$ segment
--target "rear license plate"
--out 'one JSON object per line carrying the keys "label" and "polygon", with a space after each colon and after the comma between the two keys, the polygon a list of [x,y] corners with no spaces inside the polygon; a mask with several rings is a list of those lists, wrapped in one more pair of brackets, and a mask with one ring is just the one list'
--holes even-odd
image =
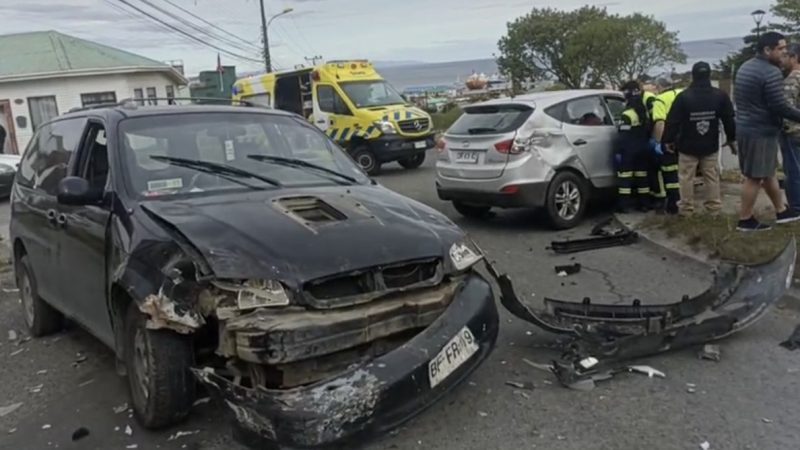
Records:
{"label": "rear license plate", "polygon": [[414,145],[415,149],[423,149],[427,148],[427,142],[425,141],[417,141],[419,142],[415,142]]}
{"label": "rear license plate", "polygon": [[479,348],[474,336],[466,325],[444,346],[437,356],[429,362],[429,377],[431,388],[435,387],[443,381],[474,354],[478,351]]}
{"label": "rear license plate", "polygon": [[459,163],[467,163],[474,164],[478,162],[478,152],[464,151],[458,151],[455,155],[455,161]]}

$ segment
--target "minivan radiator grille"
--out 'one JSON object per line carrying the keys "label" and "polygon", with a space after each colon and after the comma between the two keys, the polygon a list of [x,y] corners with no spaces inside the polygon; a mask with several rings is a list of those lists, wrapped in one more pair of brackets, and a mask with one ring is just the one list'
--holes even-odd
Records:
{"label": "minivan radiator grille", "polygon": [[426,132],[429,127],[429,119],[425,118],[421,118],[419,119],[406,120],[398,122],[399,127],[402,132],[409,133],[419,133]]}

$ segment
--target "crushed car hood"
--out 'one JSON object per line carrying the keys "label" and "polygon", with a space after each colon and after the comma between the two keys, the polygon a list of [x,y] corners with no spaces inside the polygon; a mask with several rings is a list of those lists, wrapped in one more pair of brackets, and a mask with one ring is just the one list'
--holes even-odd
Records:
{"label": "crushed car hood", "polygon": [[463,233],[447,218],[434,210],[379,186],[337,186],[321,188],[283,189],[239,194],[175,200],[142,202],[141,207],[155,219],[190,242],[204,258],[216,277],[230,279],[270,278],[296,284],[323,277],[395,262],[444,256],[452,243],[463,237]]}

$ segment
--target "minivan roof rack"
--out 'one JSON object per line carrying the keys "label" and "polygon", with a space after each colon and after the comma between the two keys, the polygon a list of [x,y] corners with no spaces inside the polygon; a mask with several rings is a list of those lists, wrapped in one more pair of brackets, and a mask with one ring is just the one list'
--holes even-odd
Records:
{"label": "minivan roof rack", "polygon": [[[82,107],[71,108],[68,113],[113,107],[137,108],[139,106],[150,106],[145,103],[152,100],[161,101],[166,101],[169,106],[169,102],[178,100],[187,101],[221,102],[227,105],[234,104],[239,104],[243,106],[255,107],[256,106],[270,108],[265,105],[258,105],[246,100],[235,100],[227,98],[203,97],[161,97],[135,98],[129,97],[117,102],[111,102],[103,103]],[[184,106],[187,104],[177,105],[178,106]]]}

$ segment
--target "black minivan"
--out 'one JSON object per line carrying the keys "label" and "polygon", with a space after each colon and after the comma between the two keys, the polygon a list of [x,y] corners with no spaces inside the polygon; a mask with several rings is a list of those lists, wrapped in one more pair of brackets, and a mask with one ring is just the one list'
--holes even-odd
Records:
{"label": "black minivan", "polygon": [[24,154],[12,192],[11,234],[16,275],[27,324],[35,337],[57,332],[67,316],[114,350],[121,373],[128,376],[132,406],[141,425],[151,428],[170,426],[188,415],[197,387],[204,387],[231,412],[238,435],[250,441],[306,447],[343,443],[392,428],[417,413],[461,382],[491,354],[499,328],[492,286],[478,270],[478,263],[487,264],[479,248],[445,215],[376,184],[322,132],[293,114],[254,107],[209,105],[144,106],[130,101],[70,112],[39,127]]}

